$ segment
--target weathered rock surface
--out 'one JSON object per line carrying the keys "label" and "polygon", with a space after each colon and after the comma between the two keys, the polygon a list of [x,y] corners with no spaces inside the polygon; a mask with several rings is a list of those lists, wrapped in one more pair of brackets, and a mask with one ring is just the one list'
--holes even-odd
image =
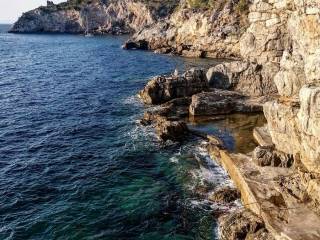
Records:
{"label": "weathered rock surface", "polygon": [[222,203],[229,203],[234,201],[240,198],[240,193],[237,189],[229,187],[223,187],[210,194],[208,198],[210,201]]}
{"label": "weathered rock surface", "polygon": [[208,82],[204,70],[200,69],[191,69],[180,75],[162,76],[158,76],[149,81],[143,90],[139,92],[139,96],[145,104],[158,104],[163,103],[176,98],[187,97],[200,92],[208,90]]}
{"label": "weathered rock surface", "polygon": [[272,141],[272,139],[269,132],[268,127],[269,126],[265,125],[261,127],[258,127],[256,126],[253,131],[253,136],[256,142],[261,146],[265,147],[272,146],[274,145]]}
{"label": "weathered rock surface", "polygon": [[[312,198],[310,192],[314,197],[316,190],[310,191],[311,188],[305,185],[304,181],[308,182],[308,177],[303,172],[297,173],[293,168],[266,167],[262,167],[255,164],[252,160],[250,156],[241,154],[230,154],[225,150],[216,145],[212,145],[208,149],[212,158],[217,160],[228,172],[234,183],[241,192],[241,198],[244,206],[260,217],[263,221],[268,231],[275,239],[298,240],[314,240],[320,238],[320,233],[319,229],[320,223],[320,219],[315,207],[310,207],[317,205],[317,201]],[[246,232],[247,226],[244,230],[240,230],[239,234]],[[243,234],[240,239],[248,239]],[[226,229],[226,234],[230,233]],[[311,178],[315,179],[315,175]]]}
{"label": "weathered rock surface", "polygon": [[174,99],[170,101],[150,109],[146,110],[144,114],[143,119],[141,120],[144,125],[148,125],[153,123],[157,121],[157,118],[161,117],[165,117],[169,120],[173,120],[182,119],[189,116],[189,106],[191,102],[191,98],[190,97],[186,97],[184,98],[180,98]]}
{"label": "weathered rock surface", "polygon": [[238,112],[245,113],[262,112],[263,104],[269,99],[265,97],[260,97],[252,98],[248,97],[237,92],[225,90],[217,89],[211,89],[211,91],[202,93],[196,94],[192,96],[192,101],[189,110],[190,114],[194,116],[206,116],[222,114],[229,114]]}
{"label": "weathered rock surface", "polygon": [[[317,97],[312,97],[313,92],[312,88],[307,87],[302,89],[301,90],[301,95],[300,100],[293,99],[282,101],[280,100],[266,103],[264,107],[265,115],[268,121],[268,125],[269,131],[276,148],[288,154],[292,154],[296,158],[301,159],[301,162],[306,166],[309,171],[316,172],[320,172],[320,150],[319,146],[320,141],[319,128],[319,117],[318,115],[320,110],[318,109],[319,105],[315,103]],[[306,95],[304,95],[304,91],[307,91]]]}
{"label": "weathered rock surface", "polygon": [[145,111],[144,115],[140,122],[143,125],[150,125],[154,126],[157,134],[159,138],[163,141],[171,140],[172,141],[182,141],[187,137],[190,132],[186,124],[183,119],[188,116],[189,112],[188,113],[188,108],[191,102],[191,98],[185,97],[187,98],[178,98],[152,108]]}
{"label": "weathered rock surface", "polygon": [[245,28],[246,22],[244,19],[246,14],[238,11],[239,4],[240,0],[228,0],[226,1],[216,1],[213,9],[200,9],[190,7],[185,1],[180,2],[179,9],[172,14],[166,21],[157,22],[138,32],[131,38],[129,42],[135,42],[143,40],[147,42],[150,50],[156,50],[157,52],[172,53],[189,57],[215,57],[219,58],[226,57],[232,58],[236,57],[240,57],[239,42],[240,37]]}
{"label": "weathered rock surface", "polygon": [[157,120],[156,127],[156,131],[159,137],[164,141],[170,140],[175,141],[180,141],[184,139],[185,139],[188,134],[188,129],[186,123],[182,121],[170,121],[164,118],[161,118]]}
{"label": "weathered rock surface", "polygon": [[173,2],[168,1],[168,4],[163,6],[152,6],[152,4],[147,4],[142,1],[126,0],[113,1],[97,0],[84,0],[80,1],[69,0],[69,1],[55,5],[49,2],[47,7],[41,7],[23,14],[14,25],[10,31],[20,33],[47,32],[72,33],[83,33],[86,31],[96,34],[104,34],[108,33],[115,34],[132,33],[140,30],[146,26],[152,24],[159,18],[167,16],[176,5],[177,1]]}
{"label": "weathered rock surface", "polygon": [[210,87],[225,89],[229,89],[237,91],[242,93],[246,95],[255,96],[261,96],[271,94],[276,94],[277,90],[273,80],[274,75],[278,68],[273,64],[269,64],[263,65],[252,63],[245,61],[234,61],[223,63],[209,69],[207,73],[207,77],[209,82]]}
{"label": "weathered rock surface", "polygon": [[255,62],[264,66],[270,62],[278,64],[278,69],[275,73],[274,81],[281,98],[278,100],[266,103],[264,107],[264,111],[268,122],[268,129],[275,147],[281,151],[292,155],[303,163],[309,171],[320,172],[320,126],[319,122],[320,102],[319,98],[320,86],[320,76],[319,71],[315,70],[319,67],[320,47],[320,30],[317,26],[320,22],[320,3],[312,0],[302,1],[287,0],[271,1],[258,0],[253,2],[250,8],[248,17],[250,25],[242,36],[240,42],[241,55],[249,61]]}
{"label": "weathered rock surface", "polygon": [[258,146],[254,151],[252,160],[259,166],[284,167],[288,168],[292,166],[294,162],[293,156],[289,155],[277,150],[275,150],[273,146]]}
{"label": "weathered rock surface", "polygon": [[272,240],[274,239],[268,232],[265,227],[263,220],[248,210],[239,210],[228,215],[223,216],[219,218],[220,228],[220,235],[221,239],[226,240],[238,240],[242,239],[247,240],[251,239],[268,240]]}

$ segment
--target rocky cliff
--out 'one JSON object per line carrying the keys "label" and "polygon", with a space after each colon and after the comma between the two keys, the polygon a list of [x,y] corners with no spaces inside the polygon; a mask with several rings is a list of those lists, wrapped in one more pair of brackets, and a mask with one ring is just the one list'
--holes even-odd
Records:
{"label": "rocky cliff", "polygon": [[87,30],[94,33],[135,33],[125,46],[129,48],[140,48],[154,50],[161,53],[172,53],[186,56],[201,57],[225,57],[242,59],[237,62],[227,62],[210,69],[207,74],[210,87],[220,88],[239,91],[243,94],[251,96],[259,96],[279,93],[280,97],[276,100],[265,104],[264,110],[272,140],[278,149],[299,159],[309,171],[320,173],[320,75],[318,70],[320,63],[319,59],[320,55],[320,3],[316,0],[232,0],[200,1],[201,5],[195,5],[195,1],[173,0],[165,2],[130,0],[109,1],[103,0],[69,0],[68,2],[56,5],[48,2],[48,6],[38,8],[26,13],[16,22],[11,31],[16,32],[58,32],[81,33]]}
{"label": "rocky cliff", "polygon": [[89,32],[95,34],[104,34],[108,33],[115,34],[125,34],[135,32],[155,22],[159,19],[168,15],[176,5],[176,0],[167,1],[165,5],[150,1],[145,2],[141,1],[129,0],[70,0],[56,5],[48,1],[47,6],[38,8],[23,14],[15,24],[10,31],[17,33],[50,32],[59,33],[80,33]]}
{"label": "rocky cliff", "polygon": [[301,1],[293,0],[257,0],[250,7],[249,19],[250,25],[240,40],[240,48],[243,59],[265,65],[274,65],[273,78],[280,96],[277,100],[265,104],[264,110],[272,140],[278,149],[291,155],[300,160],[309,171],[320,173],[320,77],[318,69],[320,65],[319,59],[320,55],[320,2],[312,0]]}
{"label": "rocky cliff", "polygon": [[[78,4],[76,8],[65,8],[60,5],[52,5],[34,10],[23,15],[13,28],[13,32],[33,32],[37,31],[83,33],[88,25],[93,33],[117,33],[136,32],[124,46],[129,49],[133,48],[153,50],[160,53],[171,53],[191,57],[204,57],[237,58],[237,61],[227,61],[191,78],[186,75],[175,75],[167,77],[159,77],[152,80],[140,94],[145,103],[161,103],[169,101],[161,113],[157,112],[161,119],[159,129],[166,129],[166,138],[177,126],[184,135],[186,128],[180,122],[170,125],[163,117],[176,119],[178,115],[200,115],[225,113],[225,109],[235,112],[240,110],[244,112],[258,111],[261,105],[260,96],[272,95],[274,98],[263,98],[263,108],[267,123],[261,136],[265,135],[268,143],[260,145],[267,148],[256,149],[253,155],[255,163],[249,162],[259,172],[273,175],[265,166],[272,162],[273,170],[281,180],[279,184],[273,184],[277,181],[270,180],[269,191],[278,193],[277,197],[271,199],[272,204],[279,204],[280,195],[285,198],[278,207],[302,205],[303,211],[320,211],[320,70],[320,2],[316,0],[217,0],[210,6],[192,6],[192,1],[181,1],[178,7],[176,3],[167,8],[155,7],[140,1],[122,0],[116,2],[94,1]],[[247,185],[247,168],[243,167],[243,180],[239,183]],[[278,239],[320,239],[318,238],[297,238],[296,232],[291,232],[291,237]],[[267,199],[266,191],[262,191],[259,196],[252,196],[252,199]],[[265,182],[264,176],[253,175],[254,181],[261,180],[261,187]],[[282,215],[276,225],[280,230],[285,224]],[[288,169],[289,174],[284,176],[283,172],[288,170],[278,169],[280,165]],[[289,176],[297,176],[298,181],[284,179]],[[295,212],[291,215],[300,219],[302,212]],[[243,166],[247,166],[250,157],[244,157]],[[239,178],[240,174],[234,164],[235,178]],[[266,219],[275,219],[266,211]],[[284,164],[281,159],[290,160],[290,164]],[[150,113],[144,122],[151,122]],[[290,224],[294,221],[289,219],[286,223]],[[174,98],[185,97],[182,101]],[[289,225],[293,229],[299,227]],[[307,226],[299,226],[308,230]],[[254,192],[257,186],[252,186]],[[313,225],[308,223],[311,230]],[[242,191],[246,194],[247,188]],[[294,199],[289,201],[287,197]]]}
{"label": "rocky cliff", "polygon": [[148,49],[163,53],[171,53],[191,57],[240,58],[239,40],[241,35],[246,28],[247,20],[247,10],[245,6],[241,7],[241,1],[237,0],[216,0],[213,6],[201,7],[191,7],[189,2],[181,1],[179,6],[170,17],[163,21],[155,23],[143,29],[135,34],[129,42],[134,42],[145,41],[148,45]]}
{"label": "rocky cliff", "polygon": [[[214,159],[219,159],[241,191],[241,198],[249,209],[262,217],[269,232],[277,239],[319,239],[320,213],[320,74],[318,70],[320,66],[320,2],[316,0],[255,0],[250,2],[247,14],[247,25],[235,24],[236,29],[245,26],[245,31],[238,31],[231,51],[227,40],[222,45],[203,44],[210,37],[210,41],[216,38],[222,43],[225,39],[218,30],[207,26],[212,26],[206,15],[208,11],[196,11],[182,21],[175,20],[183,11],[190,12],[190,8],[177,11],[162,25],[156,23],[134,35],[130,43],[141,42],[150,49],[155,49],[159,52],[170,52],[188,56],[239,56],[240,61],[228,62],[212,67],[205,73],[210,87],[234,90],[250,96],[255,96],[276,94],[275,98],[264,103],[263,108],[268,124],[262,129],[256,129],[257,140],[261,145],[250,155],[230,155],[224,150],[214,148],[211,152]],[[192,115],[213,115],[220,114],[237,106],[235,100],[239,96],[233,92],[231,98],[220,91],[207,90],[207,92],[196,94],[192,96],[189,112]],[[225,239],[240,239],[229,236]],[[233,12],[231,17],[236,17]],[[198,15],[201,20],[196,20]]]}

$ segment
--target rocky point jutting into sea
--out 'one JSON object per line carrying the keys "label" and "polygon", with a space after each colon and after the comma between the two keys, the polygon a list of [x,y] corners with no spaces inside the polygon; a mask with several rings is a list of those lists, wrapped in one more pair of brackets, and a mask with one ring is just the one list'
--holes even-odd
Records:
{"label": "rocky point jutting into sea", "polygon": [[[188,57],[209,57],[229,59],[208,69],[190,69],[183,73],[154,77],[138,95],[145,104],[160,105],[146,112],[140,123],[154,125],[161,139],[179,141],[191,133],[206,138],[210,155],[226,169],[240,192],[243,205],[246,211],[230,213],[221,217],[220,238],[229,239],[290,239],[305,240],[320,239],[320,70],[320,2],[316,0],[260,0],[170,1],[163,2],[132,0],[107,1],[95,0],[87,1],[83,0],[56,5],[49,2],[47,7],[42,7],[26,13],[15,23],[10,32],[20,33],[49,32],[84,33],[88,29],[90,33],[99,34],[110,33],[114,34],[129,33],[133,34],[124,45],[124,49],[135,49],[150,50],[160,53],[181,55]],[[267,121],[266,126],[254,128],[253,134],[259,145],[249,154],[227,152],[221,139],[188,128],[188,123],[190,118],[219,116],[229,114],[263,112]]]}

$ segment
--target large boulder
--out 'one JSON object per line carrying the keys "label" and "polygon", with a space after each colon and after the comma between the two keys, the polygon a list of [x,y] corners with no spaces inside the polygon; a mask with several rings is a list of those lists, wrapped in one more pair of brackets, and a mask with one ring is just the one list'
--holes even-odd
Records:
{"label": "large boulder", "polygon": [[159,76],[154,78],[148,82],[144,89],[139,92],[139,96],[145,104],[158,104],[166,102],[176,98],[187,97],[200,92],[208,90],[208,82],[203,69],[194,69],[194,68],[187,71],[181,75]]}
{"label": "large boulder", "polygon": [[176,141],[180,141],[184,139],[185,139],[188,134],[188,128],[185,122],[181,121],[170,121],[164,118],[159,118],[157,121],[156,126],[156,130],[157,134],[161,140],[165,141],[169,140]]}
{"label": "large boulder", "polygon": [[189,106],[191,102],[191,98],[190,97],[186,97],[184,98],[180,98],[174,99],[170,101],[155,107],[149,109],[145,111],[144,115],[140,122],[144,125],[149,125],[157,122],[159,118],[163,117],[169,120],[175,120],[187,117],[189,114]]}
{"label": "large boulder", "polygon": [[250,98],[237,92],[225,90],[217,89],[211,89],[211,91],[197,94],[193,95],[189,110],[190,114],[194,116],[205,116],[223,114],[227,114],[239,112],[245,113],[262,112],[263,105],[269,98],[263,97]]}
{"label": "large boulder", "polygon": [[148,48],[148,42],[147,42],[143,40],[138,40],[140,41],[132,42],[134,41],[129,41],[125,42],[124,46],[123,44],[123,49],[130,50],[137,50],[135,49],[144,50],[148,50],[149,46]]}
{"label": "large boulder", "polygon": [[245,61],[233,61],[231,62],[226,62],[215,66],[209,69],[206,75],[209,82],[210,87],[225,89],[235,90],[240,92],[246,95],[255,96],[259,96],[273,94],[277,93],[277,90],[273,80],[273,78],[278,69],[277,65],[271,64],[262,65]]}

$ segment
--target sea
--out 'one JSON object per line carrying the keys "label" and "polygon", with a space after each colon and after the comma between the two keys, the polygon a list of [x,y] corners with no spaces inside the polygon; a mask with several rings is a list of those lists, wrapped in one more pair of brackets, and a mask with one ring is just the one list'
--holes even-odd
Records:
{"label": "sea", "polygon": [[[124,51],[121,46],[128,36],[85,37],[80,35],[46,34],[8,34],[9,25],[0,25],[0,240],[53,239],[69,240],[95,239],[118,240],[138,240],[219,239],[216,217],[214,213],[216,206],[207,200],[208,192],[225,185],[233,185],[226,173],[209,157],[203,140],[191,137],[182,143],[160,143],[151,127],[143,127],[138,123],[146,107],[136,97],[137,92],[155,75],[172,73],[175,69],[182,71],[191,67],[206,67],[218,64],[216,60],[191,59],[157,54],[146,51]],[[220,135],[232,150],[238,145],[233,130],[221,122],[207,121],[191,125]]]}

